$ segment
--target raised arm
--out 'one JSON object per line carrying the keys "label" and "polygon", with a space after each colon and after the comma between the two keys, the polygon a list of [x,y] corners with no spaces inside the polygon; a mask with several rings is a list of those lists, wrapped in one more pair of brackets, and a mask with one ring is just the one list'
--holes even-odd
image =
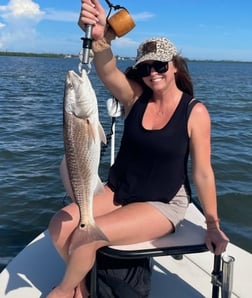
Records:
{"label": "raised arm", "polygon": [[131,80],[128,80],[122,71],[120,71],[116,64],[116,60],[112,52],[110,45],[111,41],[115,38],[114,32],[110,29],[108,27],[106,23],[106,15],[104,10],[98,0],[82,0],[80,16],[78,24],[84,31],[86,25],[89,24],[93,25],[92,34],[93,41],[92,46],[94,54],[94,64],[98,75],[105,85],[110,91],[126,108],[131,106],[140,95],[142,93],[142,89],[139,84]]}

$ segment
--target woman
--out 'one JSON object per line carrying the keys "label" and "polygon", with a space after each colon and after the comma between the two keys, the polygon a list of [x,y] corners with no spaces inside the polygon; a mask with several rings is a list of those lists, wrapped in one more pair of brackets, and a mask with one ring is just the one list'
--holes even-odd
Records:
{"label": "woman", "polygon": [[51,291],[47,298],[59,297],[63,298],[82,297],[88,296],[83,280],[94,263],[96,250],[103,246],[127,244],[150,240],[175,231],[177,225],[183,219],[190,197],[190,191],[186,168],[189,152],[191,157],[193,178],[207,223],[206,244],[210,251],[218,255],[225,251],[228,241],[226,235],[220,230],[217,209],[215,181],[210,159],[210,117],[205,106],[193,98],[193,88],[184,59],[180,57],[174,45],[167,38],[152,38],[142,43],[138,49],[136,63],[124,74],[118,69],[110,47],[110,41],[114,38],[114,34],[106,26],[106,15],[98,0],[82,0],[81,12],[79,20],[79,25],[84,31],[86,23],[94,25],[92,30],[94,62],[98,76],[115,97],[123,104],[126,115],[124,132],[120,150],[115,163],[110,170],[107,184],[104,193],[94,196],[94,215],[97,224],[107,237],[108,241],[98,241],[78,247],[69,255],[68,250],[72,233],[78,224],[79,218],[79,211],[77,205],[73,203],[66,207],[54,216],[50,223],[49,230],[55,246],[60,254],[67,264],[66,272],[60,284]]}

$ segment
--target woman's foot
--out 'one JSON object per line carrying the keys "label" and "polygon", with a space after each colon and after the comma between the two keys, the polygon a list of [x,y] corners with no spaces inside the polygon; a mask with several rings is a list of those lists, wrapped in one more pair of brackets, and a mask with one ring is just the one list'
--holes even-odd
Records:
{"label": "woman's foot", "polygon": [[75,288],[75,292],[73,297],[76,298],[87,298],[89,297],[89,293],[86,287],[84,282],[82,281],[79,285],[79,286]]}
{"label": "woman's foot", "polygon": [[[64,291],[58,286],[56,287],[54,287],[51,292],[50,292],[46,298],[56,298],[60,297],[61,298],[71,298],[75,297],[76,289],[68,291]],[[79,297],[82,298],[82,296]]]}

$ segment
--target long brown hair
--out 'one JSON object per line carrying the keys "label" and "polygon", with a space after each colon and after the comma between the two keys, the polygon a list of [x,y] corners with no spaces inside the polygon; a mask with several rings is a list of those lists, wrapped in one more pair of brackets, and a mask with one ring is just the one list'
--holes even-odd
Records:
{"label": "long brown hair", "polygon": [[175,75],[175,79],[177,87],[182,91],[190,95],[194,96],[193,84],[192,81],[185,58],[181,57],[183,56],[175,55],[172,60],[174,65],[177,69],[177,71]]}

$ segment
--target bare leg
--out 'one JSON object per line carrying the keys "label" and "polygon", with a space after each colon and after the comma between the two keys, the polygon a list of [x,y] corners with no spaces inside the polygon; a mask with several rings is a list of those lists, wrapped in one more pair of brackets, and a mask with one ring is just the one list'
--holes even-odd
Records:
{"label": "bare leg", "polygon": [[[92,267],[94,263],[96,254],[97,247],[96,241],[75,249],[70,256],[64,276],[60,284],[49,294],[48,298],[57,297],[72,298],[74,293],[73,289],[79,286],[84,277],[85,277]],[[82,297],[88,294],[86,290],[86,293],[81,293]],[[105,246],[105,244],[101,244],[97,246]]]}
{"label": "bare leg", "polygon": [[[63,279],[59,286],[54,289],[49,295],[48,298],[62,297],[63,298],[72,298],[73,290],[81,281],[92,267],[95,259],[97,249],[105,245],[126,244],[134,243],[154,239],[172,231],[173,227],[170,221],[151,205],[147,203],[135,203],[122,207],[115,206],[107,213],[101,212],[102,209],[106,209],[104,206],[104,198],[100,206],[103,206],[96,212],[96,223],[106,235],[110,239],[110,243],[103,241],[95,242],[84,245],[78,248],[68,257],[67,268]],[[66,254],[70,235],[67,237],[56,237],[55,240],[57,240],[61,247],[61,255]],[[62,226],[66,227],[65,221]],[[71,222],[70,218],[67,223]],[[69,207],[69,210],[74,207]],[[69,227],[68,232],[71,230]]]}
{"label": "bare leg", "polygon": [[[72,203],[64,208],[54,215],[50,222],[49,226],[49,230],[51,238],[59,254],[66,263],[66,265],[69,261],[69,253],[68,255],[70,241],[72,233],[75,229],[79,222],[79,210],[76,204]],[[113,194],[110,189],[106,187],[104,193],[97,195],[94,199],[94,215],[99,216],[112,210],[119,208],[121,206],[115,206],[113,203]],[[80,298],[87,297],[88,293],[85,284],[85,279],[77,287],[75,293],[75,298]],[[58,291],[57,287],[50,293],[56,292],[55,296],[47,296],[50,297],[55,297],[61,295]],[[73,296],[73,289],[69,295]]]}
{"label": "bare leg", "polygon": [[[76,204],[72,203],[64,208],[54,215],[50,222],[49,226],[49,230],[51,238],[58,252],[62,258],[67,262],[69,257],[68,251],[70,241],[72,233],[78,225],[79,221],[79,210]],[[98,217],[104,214],[106,214],[116,209],[120,208],[120,206],[115,206],[113,202],[113,192],[108,188],[106,186],[104,192],[95,196],[93,206],[94,204],[94,217]]]}
{"label": "bare leg", "polygon": [[51,238],[58,252],[65,262],[68,262],[69,257],[68,250],[71,235],[74,230],[78,224],[79,220],[79,212],[78,208],[76,204],[73,203],[68,206],[64,208],[54,215],[50,222],[49,226],[49,230]]}

